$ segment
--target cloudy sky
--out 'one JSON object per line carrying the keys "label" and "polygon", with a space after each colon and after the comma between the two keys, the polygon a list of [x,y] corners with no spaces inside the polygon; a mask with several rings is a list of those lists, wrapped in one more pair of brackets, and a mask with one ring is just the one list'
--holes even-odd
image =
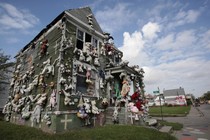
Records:
{"label": "cloudy sky", "polygon": [[161,92],[165,89],[173,89],[183,87],[186,93],[192,93],[197,97],[210,90],[210,0],[133,0],[131,1],[123,0],[40,0],[30,1],[26,0],[0,0],[0,47],[5,53],[14,57],[20,49],[24,47],[28,43],[48,24],[58,15],[64,10],[87,6],[90,6],[95,16],[102,28],[106,32],[110,32],[114,38],[115,44],[118,48],[124,52],[124,59],[130,61],[130,64],[136,64],[143,68],[145,72],[144,79],[146,93],[151,93],[159,87]]}

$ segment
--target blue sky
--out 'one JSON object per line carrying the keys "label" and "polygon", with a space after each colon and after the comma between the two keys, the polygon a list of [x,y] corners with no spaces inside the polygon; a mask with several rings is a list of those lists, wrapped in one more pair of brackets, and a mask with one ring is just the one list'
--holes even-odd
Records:
{"label": "blue sky", "polygon": [[131,1],[123,0],[39,0],[31,1],[27,0],[1,0],[0,5],[0,47],[5,53],[14,57],[20,49],[24,47],[28,43],[48,24],[58,15],[64,10],[87,6],[90,6],[103,31],[110,32],[114,38],[115,44],[118,48],[124,52],[124,59],[130,61],[130,64],[137,64],[145,69],[145,77],[144,79],[146,92],[151,93],[159,87],[162,92],[165,89],[171,89],[183,87],[186,93],[192,93],[197,97],[210,90],[210,8],[210,0],[133,0]]}

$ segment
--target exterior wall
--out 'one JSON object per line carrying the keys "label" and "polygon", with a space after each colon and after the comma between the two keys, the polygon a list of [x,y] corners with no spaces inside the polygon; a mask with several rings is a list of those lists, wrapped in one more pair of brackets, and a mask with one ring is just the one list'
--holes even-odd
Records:
{"label": "exterior wall", "polygon": [[165,103],[172,105],[187,105],[186,99],[184,95],[181,95],[177,96],[169,96],[165,97]]}

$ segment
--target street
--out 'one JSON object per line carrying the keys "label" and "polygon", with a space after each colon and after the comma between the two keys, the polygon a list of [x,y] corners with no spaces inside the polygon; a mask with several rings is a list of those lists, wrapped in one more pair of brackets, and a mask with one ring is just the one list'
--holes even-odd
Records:
{"label": "street", "polygon": [[210,140],[210,105],[208,104],[202,104],[202,105],[198,107],[194,107],[192,106],[189,114],[185,117],[164,117],[163,119],[169,122],[175,122],[182,123],[184,126],[182,130],[180,131],[176,131],[171,135],[173,135],[179,139],[177,140]]}

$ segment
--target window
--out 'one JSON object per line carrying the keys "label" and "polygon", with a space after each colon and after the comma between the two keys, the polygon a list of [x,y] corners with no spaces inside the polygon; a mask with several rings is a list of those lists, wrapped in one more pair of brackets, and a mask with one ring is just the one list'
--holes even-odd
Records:
{"label": "window", "polygon": [[91,42],[91,40],[92,36],[90,34],[86,33],[85,34],[85,42]]}
{"label": "window", "polygon": [[80,30],[78,30],[77,34],[77,38],[81,40],[82,42],[83,40],[84,34],[85,33]]}
{"label": "window", "polygon": [[88,71],[84,70],[83,72],[78,72],[77,76],[76,91],[79,92],[83,93],[85,95],[92,96],[96,96],[94,95],[95,93],[95,82],[96,72],[91,70],[91,79],[90,79],[92,82],[92,84],[88,84],[87,81],[86,72]]}
{"label": "window", "polygon": [[77,39],[76,46],[77,48],[82,50],[84,45],[84,42],[90,42],[92,44],[93,48],[91,49],[99,47],[98,46],[98,40],[95,38],[91,36],[93,35],[84,32],[78,29],[77,32]]}
{"label": "window", "polygon": [[84,36],[84,32],[82,32],[82,31],[78,29],[77,32],[77,39],[76,46],[77,48],[82,50],[83,48],[83,42]]}

